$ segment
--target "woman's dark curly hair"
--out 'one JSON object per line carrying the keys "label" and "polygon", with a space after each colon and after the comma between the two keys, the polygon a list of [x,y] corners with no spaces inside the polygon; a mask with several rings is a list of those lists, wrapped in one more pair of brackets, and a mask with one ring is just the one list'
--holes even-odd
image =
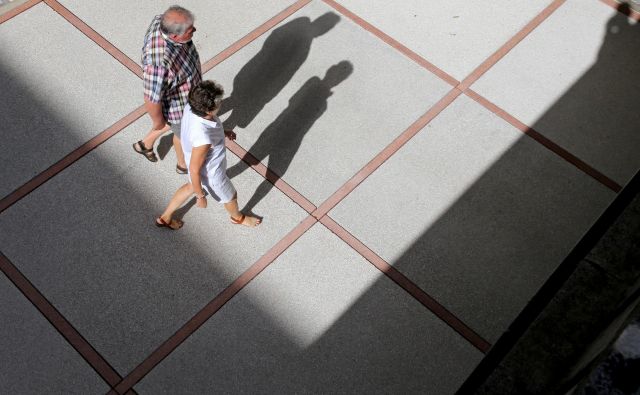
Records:
{"label": "woman's dark curly hair", "polygon": [[222,86],[214,81],[210,80],[205,80],[192,88],[189,93],[188,100],[192,112],[197,116],[204,117],[210,112],[217,108],[220,104],[224,91]]}

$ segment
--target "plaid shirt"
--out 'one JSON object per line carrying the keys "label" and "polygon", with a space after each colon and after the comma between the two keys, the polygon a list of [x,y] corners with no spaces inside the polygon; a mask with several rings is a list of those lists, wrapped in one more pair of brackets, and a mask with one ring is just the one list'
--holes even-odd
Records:
{"label": "plaid shirt", "polygon": [[174,42],[167,38],[160,30],[161,14],[154,18],[145,35],[142,56],[144,95],[147,100],[154,103],[162,103],[163,115],[168,122],[179,122],[182,117],[183,110],[188,101],[188,94],[191,87],[202,81],[200,60],[198,53],[193,42],[181,43]]}

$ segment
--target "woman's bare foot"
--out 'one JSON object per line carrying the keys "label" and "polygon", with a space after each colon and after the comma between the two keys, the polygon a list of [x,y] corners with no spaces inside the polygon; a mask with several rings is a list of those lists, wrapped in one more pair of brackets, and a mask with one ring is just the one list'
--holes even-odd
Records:
{"label": "woman's bare foot", "polygon": [[248,227],[254,227],[258,226],[261,222],[261,218],[256,217],[254,216],[250,216],[242,214],[239,218],[230,217],[230,219],[233,224],[241,224]]}

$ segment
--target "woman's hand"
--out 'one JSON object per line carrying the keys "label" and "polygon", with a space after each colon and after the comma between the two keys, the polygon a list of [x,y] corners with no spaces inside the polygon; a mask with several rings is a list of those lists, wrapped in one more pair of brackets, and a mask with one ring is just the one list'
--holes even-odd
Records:
{"label": "woman's hand", "polygon": [[201,208],[206,208],[207,206],[207,201],[205,196],[203,195],[200,197],[196,197],[196,207]]}
{"label": "woman's hand", "polygon": [[232,130],[225,130],[224,132],[227,138],[229,138],[231,140],[236,140],[236,135],[234,131]]}

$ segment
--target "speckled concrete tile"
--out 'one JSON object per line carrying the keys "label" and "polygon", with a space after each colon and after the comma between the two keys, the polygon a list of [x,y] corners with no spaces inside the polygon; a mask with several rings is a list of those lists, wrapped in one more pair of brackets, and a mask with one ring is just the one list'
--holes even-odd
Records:
{"label": "speckled concrete tile", "polygon": [[471,2],[460,0],[443,2],[434,0],[405,0],[400,8],[397,3],[381,0],[341,0],[337,2],[362,18],[460,81],[469,75],[472,71],[515,34],[549,4],[551,0],[535,1],[517,0],[503,0],[487,2]]}
{"label": "speckled concrete tile", "polygon": [[640,63],[637,55],[640,51],[640,25],[599,1],[570,0],[561,7],[477,82],[472,88],[523,122],[541,133],[623,186],[640,169],[640,134],[638,130],[640,114],[635,105],[640,99]]}
{"label": "speckled concrete tile", "polygon": [[325,4],[316,2],[299,11],[271,32],[210,71],[205,77],[220,80],[231,98],[223,104],[227,127],[236,127],[238,142],[260,159],[316,205],[320,204],[388,144],[449,91],[450,86],[403,56],[349,20],[341,17]]}
{"label": "speckled concrete tile", "polygon": [[461,96],[328,214],[392,265],[406,275],[490,342],[495,341],[614,197],[612,192],[465,96]]}
{"label": "speckled concrete tile", "polygon": [[140,105],[142,101],[140,80],[46,5],[41,3],[0,25],[0,103],[0,125],[3,139],[0,149],[2,168],[0,172],[0,196],[5,196]]}
{"label": "speckled concrete tile", "polygon": [[105,393],[110,388],[53,327],[4,275],[0,275],[0,318],[0,329],[3,333],[0,337],[0,353],[2,360],[0,367],[0,382],[3,393],[10,394],[62,393],[71,394]]}
{"label": "speckled concrete tile", "polygon": [[[231,224],[223,207],[210,200],[206,211],[190,206],[184,214],[185,227],[177,232],[155,228],[154,219],[165,207],[175,190],[187,180],[174,172],[175,161],[171,155],[154,165],[131,150],[131,143],[146,131],[150,124],[147,116],[132,125],[0,215],[0,249],[51,301],[123,376],[300,222],[307,214],[276,189],[254,206],[254,213],[264,216],[264,222],[257,230]],[[233,179],[243,206],[263,179],[250,169]],[[230,164],[238,160],[229,154]]]}
{"label": "speckled concrete tile", "polygon": [[[193,39],[202,61],[205,62],[295,2],[294,0],[269,0],[265,1],[245,0],[219,0],[214,3],[204,0],[185,0],[178,4],[192,11],[196,18],[195,25],[197,29]],[[62,4],[137,63],[140,64],[141,51],[144,35],[153,17],[163,12],[170,6],[177,3],[173,0],[135,2],[120,0],[104,2],[89,2],[81,0],[60,0]]]}
{"label": "speckled concrete tile", "polygon": [[453,393],[479,361],[482,354],[320,224],[316,224],[292,246],[147,376],[135,389],[142,394],[152,394],[181,392],[196,393],[218,392],[227,393]]}

